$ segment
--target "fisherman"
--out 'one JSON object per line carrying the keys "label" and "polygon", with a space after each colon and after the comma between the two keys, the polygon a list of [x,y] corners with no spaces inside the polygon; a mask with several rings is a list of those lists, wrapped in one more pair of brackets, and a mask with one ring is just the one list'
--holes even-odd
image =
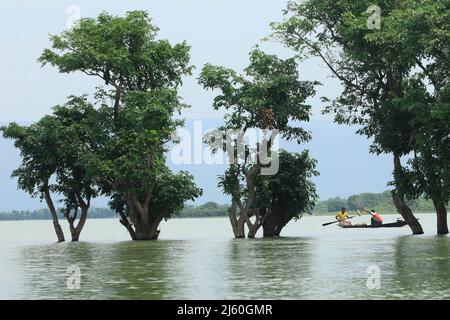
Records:
{"label": "fisherman", "polygon": [[383,220],[379,214],[378,215],[374,209],[373,209],[368,213],[370,213],[372,217],[371,218],[371,226],[378,226],[382,224],[383,224]]}
{"label": "fisherman", "polygon": [[339,225],[352,225],[351,221],[347,220],[349,217],[348,215],[345,207],[343,207],[337,214],[335,219],[339,221]]}

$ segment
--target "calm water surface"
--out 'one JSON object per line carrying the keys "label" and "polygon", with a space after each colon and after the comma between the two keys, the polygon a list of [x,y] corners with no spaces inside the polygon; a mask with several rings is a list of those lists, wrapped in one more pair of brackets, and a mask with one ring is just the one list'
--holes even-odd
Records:
{"label": "calm water surface", "polygon": [[[422,223],[428,232],[425,236],[413,237],[407,227],[399,229],[342,229],[336,226],[321,227],[322,223],[330,221],[330,217],[306,217],[299,221],[290,223],[280,239],[233,240],[227,219],[187,219],[173,220],[162,224],[161,240],[154,242],[131,242],[124,228],[115,220],[89,220],[82,236],[85,242],[55,244],[51,221],[0,222],[0,299],[370,299],[450,299],[450,237],[435,237],[435,217],[431,215],[420,215]],[[77,265],[81,272],[81,290],[67,289],[68,267]],[[367,289],[368,266],[378,266],[380,271],[380,289]],[[385,216],[385,220],[395,220],[396,216]],[[366,222],[367,217],[360,217],[358,222]]]}

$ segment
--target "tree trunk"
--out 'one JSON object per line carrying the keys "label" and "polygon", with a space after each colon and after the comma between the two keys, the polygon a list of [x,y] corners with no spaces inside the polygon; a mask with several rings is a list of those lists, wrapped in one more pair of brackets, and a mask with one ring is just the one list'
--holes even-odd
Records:
{"label": "tree trunk", "polygon": [[84,207],[86,208],[82,208],[82,212],[80,218],[76,227],[74,227],[74,222],[76,221],[72,221],[72,222],[70,225],[71,232],[72,242],[76,242],[79,241],[80,235],[86,222],[89,208]]}
{"label": "tree trunk", "polygon": [[270,215],[272,211],[271,209],[264,207],[260,207],[262,208],[257,209],[255,214],[255,223],[251,223],[249,216],[246,220],[247,226],[249,230],[248,234],[248,238],[255,238],[257,233],[262,226]]}
{"label": "tree trunk", "polygon": [[132,240],[151,240],[151,223],[149,214],[149,210],[148,206],[143,205],[136,196],[133,194],[128,202],[128,206],[130,207],[132,211],[136,213],[136,218],[134,224],[135,239]]}
{"label": "tree trunk", "polygon": [[414,215],[412,211],[407,205],[404,200],[404,199],[403,195],[396,195],[394,190],[392,197],[393,197],[393,201],[397,209],[398,213],[402,216],[405,221],[410,227],[414,235],[420,235],[424,233],[421,225],[417,219]]}
{"label": "tree trunk", "polygon": [[132,240],[137,240],[136,234],[131,223],[130,222],[128,218],[124,212],[120,210],[119,212],[118,212],[121,218],[119,220],[122,225],[126,228],[129,233]]}
{"label": "tree trunk", "polygon": [[158,216],[152,219],[151,220],[151,225],[149,234],[150,240],[157,240],[159,236],[160,232],[160,230],[158,230],[160,224],[165,217],[167,217],[168,211],[169,210],[162,210],[164,211],[160,212]]}
{"label": "tree trunk", "polygon": [[142,217],[135,222],[134,228],[132,235],[132,240],[157,240],[159,236],[160,232],[158,229],[160,224],[164,218],[168,217],[169,213],[169,207],[163,209],[155,216],[150,216],[148,209],[146,212],[146,219],[142,219]]}
{"label": "tree trunk", "polygon": [[[411,229],[414,235],[420,235],[424,233],[421,225],[417,219],[414,215],[412,211],[406,203],[404,199],[404,194],[398,190],[394,190],[392,193],[392,198],[395,206],[398,212],[409,226]],[[395,180],[397,175],[402,173],[403,169],[401,163],[400,156],[394,154],[394,172]]]}
{"label": "tree trunk", "polygon": [[239,200],[233,199],[231,208],[228,209],[229,218],[235,238],[240,239],[245,238],[245,220],[242,212],[239,217],[238,219],[237,214],[237,201]]}
{"label": "tree trunk", "polygon": [[135,226],[134,235],[131,239],[141,241],[152,240],[157,240],[159,236],[160,232],[160,230],[158,230],[159,225],[162,220],[163,219],[155,218],[157,219],[153,219],[150,225],[141,223],[139,223]]}
{"label": "tree trunk", "polygon": [[44,197],[52,217],[54,229],[58,240],[58,242],[64,242],[65,240],[64,234],[62,229],[59,223],[59,221],[55,207],[51,198],[50,192],[47,189],[44,193]]}
{"label": "tree trunk", "polygon": [[133,240],[151,240],[150,233],[151,233],[151,229],[149,221],[149,219],[141,220],[143,219],[138,219],[135,225],[134,224],[134,229],[136,236],[137,237]]}
{"label": "tree trunk", "polygon": [[139,221],[135,226],[135,239],[132,240],[151,240],[150,237],[151,229],[149,224],[146,224],[141,221]]}
{"label": "tree trunk", "polygon": [[274,235],[273,233],[273,237],[279,237],[281,232],[285,226],[286,226],[289,221],[285,222],[283,222],[279,224],[278,225],[276,229]]}
{"label": "tree trunk", "polygon": [[158,230],[159,223],[158,226],[154,227],[151,228],[149,234],[149,240],[157,240],[159,236],[160,232],[160,230]]}
{"label": "tree trunk", "polygon": [[130,235],[132,240],[137,241],[157,240],[160,233],[159,226],[163,219],[168,218],[170,211],[170,206],[163,208],[156,216],[152,215],[150,210],[148,207],[148,201],[144,202],[144,206],[136,199],[129,198],[127,201],[128,210],[128,214],[121,210],[118,211],[120,217],[120,223],[126,228]]}
{"label": "tree trunk", "polygon": [[278,228],[279,218],[276,213],[277,212],[273,212],[274,214],[269,215],[263,224],[263,237],[273,237],[277,234]]}
{"label": "tree trunk", "polygon": [[242,217],[244,216],[239,216],[238,220],[237,218],[235,225],[232,221],[232,226],[234,235],[236,239],[240,239],[245,238],[245,219]]}
{"label": "tree trunk", "polygon": [[258,223],[255,223],[255,224],[249,227],[248,236],[248,238],[252,238],[251,239],[255,238],[257,233],[260,228],[261,224],[260,226]]}
{"label": "tree trunk", "polygon": [[65,240],[64,234],[62,229],[57,218],[55,219],[52,213],[53,224],[55,231],[55,232],[57,236],[58,242],[64,242]]}
{"label": "tree trunk", "polygon": [[273,211],[265,220],[263,224],[263,235],[265,238],[270,237],[279,237],[282,230],[290,220],[286,215],[282,214],[275,210],[273,210]]}
{"label": "tree trunk", "polygon": [[433,199],[433,202],[436,210],[437,216],[437,231],[438,235],[445,235],[449,233],[448,225],[447,220],[447,210],[445,205],[446,204],[441,201]]}
{"label": "tree trunk", "polygon": [[117,88],[116,91],[115,95],[114,112],[114,118],[117,122],[119,114],[120,110],[120,103],[122,92],[120,88]]}

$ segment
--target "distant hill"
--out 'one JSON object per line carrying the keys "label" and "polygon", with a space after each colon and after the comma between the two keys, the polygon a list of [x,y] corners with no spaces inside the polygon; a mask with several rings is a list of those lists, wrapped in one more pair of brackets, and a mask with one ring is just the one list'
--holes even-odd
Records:
{"label": "distant hill", "polygon": [[[315,214],[333,213],[339,211],[342,207],[346,207],[349,210],[356,210],[358,206],[362,206],[368,210],[375,209],[377,212],[385,214],[392,214],[397,213],[396,209],[393,203],[390,190],[382,193],[362,193],[357,195],[353,195],[346,199],[338,197],[319,202],[314,209]],[[431,201],[422,198],[414,201],[407,201],[408,204],[413,211],[419,213],[435,212],[435,209]]]}
{"label": "distant hill", "polygon": [[[382,214],[396,213],[396,210],[392,202],[390,190],[382,193],[364,193],[357,195],[353,195],[346,199],[337,197],[318,202],[313,213],[317,215],[335,213],[344,207],[351,211],[356,209],[360,205],[364,206],[367,210],[373,209]],[[212,202],[208,202],[200,206],[188,205],[175,218],[195,218],[218,217],[227,216],[228,205],[223,205]],[[47,208],[33,211],[22,211],[0,212],[0,221],[25,220],[51,220],[51,216]],[[412,201],[407,202],[414,212],[426,213],[427,212],[436,212],[431,201],[423,199]],[[91,208],[89,215],[89,219],[117,218],[117,214],[109,208]],[[64,219],[63,215],[59,211],[59,218]]]}
{"label": "distant hill", "polygon": [[[186,205],[182,212],[175,217],[180,218],[209,217],[226,216],[228,207],[227,205],[220,205],[214,202],[208,202],[203,205],[198,206]],[[40,210],[27,211],[0,212],[0,221],[29,220],[52,220],[51,215],[48,209],[38,209]],[[115,212],[108,208],[92,208],[89,213],[89,219],[94,219],[117,218],[118,216]],[[59,219],[64,219],[63,213],[58,212]]]}
{"label": "distant hill", "polygon": [[[48,209],[38,209],[40,210],[28,211],[24,211],[0,212],[0,221],[25,220],[52,220],[51,215]],[[92,208],[89,213],[89,219],[97,219],[112,218],[117,217],[117,214],[111,210],[107,208]],[[65,219],[62,213],[58,211],[58,215],[60,219]]]}

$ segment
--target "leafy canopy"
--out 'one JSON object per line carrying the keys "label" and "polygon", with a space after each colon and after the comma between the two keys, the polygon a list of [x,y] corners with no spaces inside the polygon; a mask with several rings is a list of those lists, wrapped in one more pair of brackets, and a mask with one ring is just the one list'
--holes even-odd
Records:
{"label": "leafy canopy", "polygon": [[51,35],[52,48],[44,50],[39,60],[43,65],[49,64],[58,68],[61,73],[70,73],[76,71],[80,71],[86,74],[99,77],[116,89],[145,91],[151,89],[165,87],[176,87],[182,83],[181,76],[191,74],[192,67],[189,63],[189,53],[190,47],[184,42],[173,46],[166,40],[160,40],[156,39],[159,29],[151,23],[153,22],[145,11],[130,11],[123,18],[104,13],[100,14],[96,19],[86,18],[81,19],[79,27],[75,27],[58,35]]}

